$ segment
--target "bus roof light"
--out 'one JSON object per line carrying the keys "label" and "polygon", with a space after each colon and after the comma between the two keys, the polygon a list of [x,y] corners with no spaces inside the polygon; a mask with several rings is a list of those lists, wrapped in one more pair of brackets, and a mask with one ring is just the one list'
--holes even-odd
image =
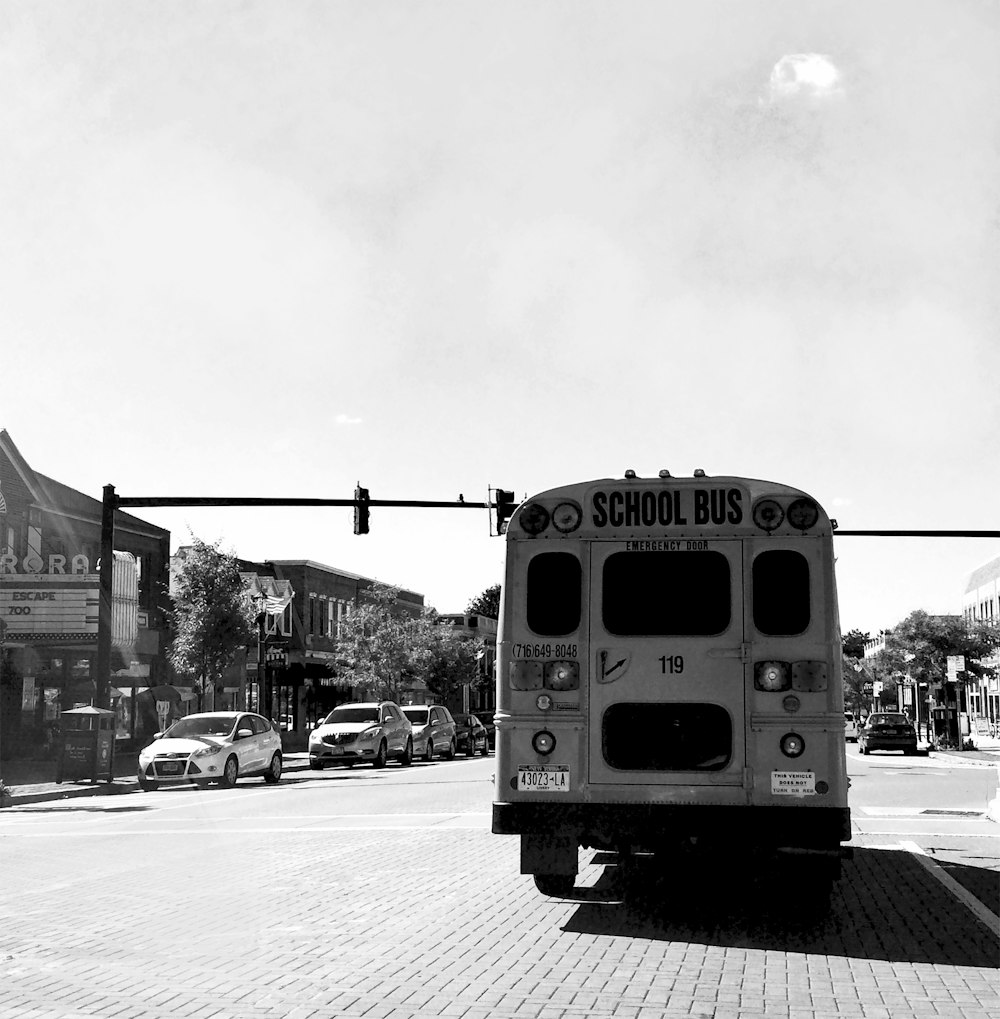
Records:
{"label": "bus roof light", "polygon": [[819,516],[819,508],[813,500],[806,498],[798,498],[789,505],[787,515],[789,523],[798,530],[804,531],[812,527],[817,523]]}
{"label": "bus roof light", "polygon": [[779,527],[784,517],[784,511],[779,503],[772,499],[762,499],[755,504],[752,511],[753,522],[763,530],[770,532]]}
{"label": "bus roof light", "polygon": [[520,526],[528,534],[534,536],[539,534],[547,528],[550,518],[548,510],[539,503],[531,502],[521,512],[519,519]]}
{"label": "bus roof light", "polygon": [[576,502],[563,502],[556,506],[552,513],[552,522],[554,527],[564,535],[578,529],[582,521],[582,509]]}

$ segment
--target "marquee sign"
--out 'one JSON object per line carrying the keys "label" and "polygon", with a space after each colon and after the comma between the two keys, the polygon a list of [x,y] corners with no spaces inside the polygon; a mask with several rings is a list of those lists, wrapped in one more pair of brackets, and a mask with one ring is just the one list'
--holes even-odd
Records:
{"label": "marquee sign", "polygon": [[66,575],[35,575],[0,584],[0,617],[6,625],[7,639],[37,639],[53,637],[85,636],[92,639],[96,637],[98,626],[99,600],[99,587],[93,574],[76,578]]}

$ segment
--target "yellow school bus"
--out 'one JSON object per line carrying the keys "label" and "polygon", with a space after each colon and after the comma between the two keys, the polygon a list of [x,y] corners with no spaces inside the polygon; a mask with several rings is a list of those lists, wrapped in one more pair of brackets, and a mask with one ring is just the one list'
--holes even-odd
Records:
{"label": "yellow school bus", "polygon": [[570,895],[576,881],[579,847],[616,851],[622,859],[717,850],[731,858],[767,859],[820,897],[828,897],[851,836],[847,789],[841,657],[831,520],[815,500],[789,485],[739,477],[673,477],[666,471],[645,479],[628,470],[624,476],[555,487],[525,500],[514,511],[507,526],[497,662],[496,763],[493,833],[521,836],[521,868],[545,895]]}

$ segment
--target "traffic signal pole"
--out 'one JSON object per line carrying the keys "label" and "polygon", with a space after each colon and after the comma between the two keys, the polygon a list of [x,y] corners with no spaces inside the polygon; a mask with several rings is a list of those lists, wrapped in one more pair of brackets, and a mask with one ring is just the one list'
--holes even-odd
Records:
{"label": "traffic signal pole", "polygon": [[267,506],[318,507],[353,507],[355,511],[355,533],[368,533],[368,507],[374,507],[488,509],[495,508],[496,503],[467,501],[462,497],[454,501],[402,500],[368,499],[368,490],[357,486],[354,499],[286,498],[118,496],[113,485],[109,484],[103,488],[100,565],[99,570],[99,602],[95,688],[95,700],[98,707],[110,708],[110,682],[115,512],[121,508],[159,507],[164,508],[197,507],[262,507]]}

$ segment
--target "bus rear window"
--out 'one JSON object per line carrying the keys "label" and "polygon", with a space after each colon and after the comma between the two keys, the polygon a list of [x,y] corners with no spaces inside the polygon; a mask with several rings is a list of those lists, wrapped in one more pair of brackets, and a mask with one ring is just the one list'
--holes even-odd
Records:
{"label": "bus rear window", "polygon": [[794,550],[776,549],[760,553],[753,561],[752,574],[753,618],[755,627],[760,633],[770,635],[793,635],[802,633],[808,628],[810,620],[810,586],[808,562],[802,554]]}
{"label": "bus rear window", "polygon": [[563,552],[548,552],[535,555],[529,562],[527,572],[527,625],[534,633],[546,636],[561,636],[574,632],[580,625],[582,597],[582,574],[580,562],[574,554]]}
{"label": "bus rear window", "polygon": [[604,565],[602,588],[603,623],[607,632],[616,635],[706,635],[723,633],[729,627],[731,615],[731,581],[729,563],[722,553],[715,551],[679,552],[621,552],[610,555]]}
{"label": "bus rear window", "polygon": [[720,705],[704,703],[619,703],[609,706],[603,715],[601,731],[603,757],[612,768],[622,770],[665,771],[716,771],[725,769],[732,757],[733,743],[732,723],[728,712]]}

